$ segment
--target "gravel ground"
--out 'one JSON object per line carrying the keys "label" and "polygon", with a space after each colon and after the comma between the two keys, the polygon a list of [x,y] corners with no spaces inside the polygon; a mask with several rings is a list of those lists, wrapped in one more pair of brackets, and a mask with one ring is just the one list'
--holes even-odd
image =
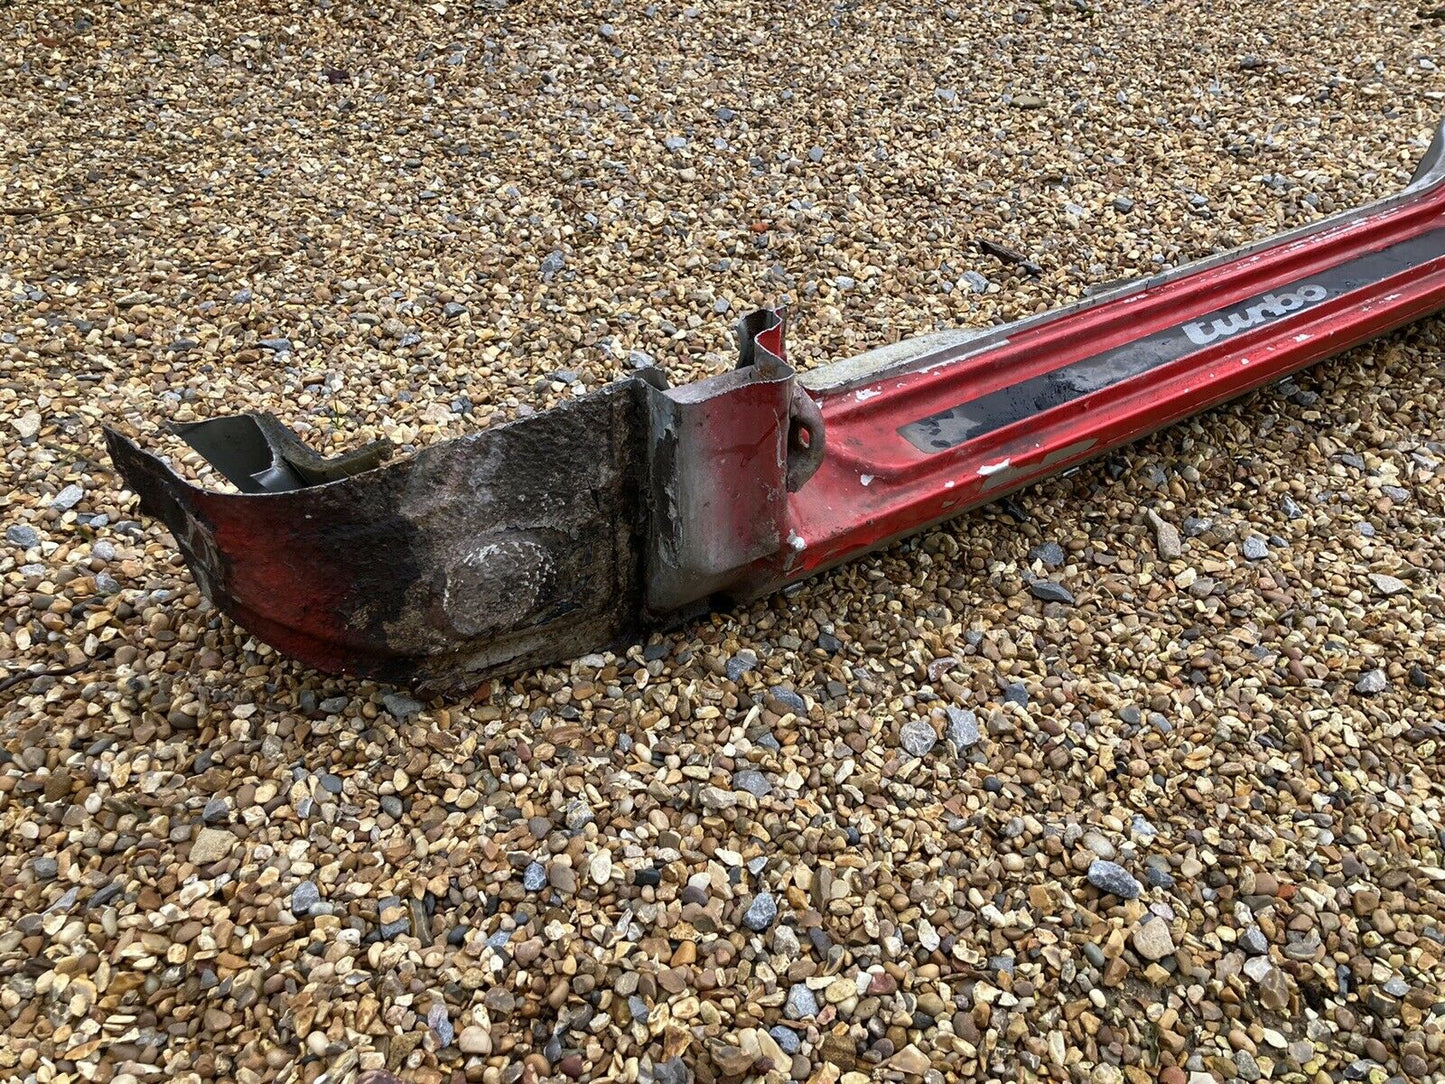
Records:
{"label": "gravel ground", "polygon": [[[1399,188],[1445,106],[1441,18],[1407,5],[1094,2],[1027,4],[441,2],[390,15],[348,3],[21,3],[0,29],[0,665],[51,670],[0,687],[0,1077],[24,1081],[647,1081],[1088,1080],[1090,1084],[1445,1079],[1445,693],[1444,323],[1431,321],[803,588],[645,645],[484,687],[471,702],[419,704],[399,690],[328,679],[285,661],[207,608],[162,529],[142,518],[103,457],[98,425],[115,419],[159,442],[161,422],[271,408],[328,451],[380,436],[420,446],[584,392],[650,354],[681,381],[728,365],[731,319],[753,304],[790,299],[797,357],[810,365],[914,332],[1014,318],[1075,297],[1088,285],[1209,253]],[[1034,599],[1025,578],[1046,568],[1076,596],[1072,607]],[[979,252],[980,237],[1018,249],[1038,273]]]}

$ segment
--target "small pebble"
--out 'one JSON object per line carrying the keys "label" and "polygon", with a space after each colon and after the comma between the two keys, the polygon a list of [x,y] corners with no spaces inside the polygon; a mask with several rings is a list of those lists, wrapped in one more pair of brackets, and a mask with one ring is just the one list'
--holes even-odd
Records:
{"label": "small pebble", "polygon": [[899,733],[899,743],[908,754],[920,758],[927,756],[932,750],[938,739],[937,733],[928,721],[921,719],[911,719],[903,724]]}
{"label": "small pebble", "polygon": [[981,736],[975,713],[969,710],[950,706],[946,710],[947,718],[946,739],[953,747],[956,753],[962,752],[979,743]]}
{"label": "small pebble", "polygon": [[1355,683],[1355,691],[1364,695],[1375,695],[1385,692],[1388,687],[1388,680],[1384,670],[1376,668],[1362,673]]}
{"label": "small pebble", "polygon": [[755,932],[762,932],[771,927],[778,915],[777,903],[770,892],[760,892],[754,898],[744,914],[742,921],[744,926]]}
{"label": "small pebble", "polygon": [[784,1008],[784,1014],[787,1019],[801,1021],[810,1019],[818,1015],[819,1008],[816,998],[808,986],[802,983],[796,983],[790,987]]}
{"label": "small pebble", "polygon": [[1142,885],[1122,867],[1116,863],[1108,860],[1096,859],[1090,863],[1087,872],[1087,878],[1092,885],[1102,891],[1127,899],[1135,899],[1142,894]]}
{"label": "small pebble", "polygon": [[1075,601],[1073,594],[1064,586],[1056,582],[1048,580],[1034,580],[1029,585],[1030,592],[1036,598],[1046,602],[1053,602],[1073,605]]}

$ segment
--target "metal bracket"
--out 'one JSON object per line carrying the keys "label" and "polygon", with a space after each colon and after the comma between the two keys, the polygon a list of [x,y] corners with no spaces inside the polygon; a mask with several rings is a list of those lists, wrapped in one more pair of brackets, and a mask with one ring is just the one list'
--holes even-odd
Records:
{"label": "metal bracket", "polygon": [[[799,381],[794,380],[791,387],[787,444],[786,489],[796,493],[816,472],[823,462],[826,442],[824,421],[821,410]],[[737,327],[739,354],[738,368],[754,367],[771,375],[792,378],[795,372],[786,360],[786,308],[756,310],[741,319]]]}

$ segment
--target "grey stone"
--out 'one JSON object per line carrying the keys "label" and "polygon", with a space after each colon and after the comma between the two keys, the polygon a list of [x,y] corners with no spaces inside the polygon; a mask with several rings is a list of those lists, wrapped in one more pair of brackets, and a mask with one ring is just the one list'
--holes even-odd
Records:
{"label": "grey stone", "polygon": [[35,528],[26,524],[16,524],[7,528],[6,535],[7,541],[24,549],[29,549],[39,544],[41,537]]}
{"label": "grey stone", "polygon": [[1268,556],[1268,546],[1265,540],[1256,535],[1249,535],[1243,542],[1242,551],[1247,560],[1254,561],[1262,560]]}
{"label": "grey stone", "polygon": [[1213,525],[1212,519],[1187,516],[1183,522],[1183,533],[1189,537],[1198,537],[1212,529]]}
{"label": "grey stone", "polygon": [[427,1024],[440,1046],[444,1048],[452,1045],[455,1039],[455,1030],[450,1020],[446,1005],[440,1002],[434,1002],[427,1014]]}
{"label": "grey stone", "polygon": [[961,752],[977,744],[982,739],[976,715],[973,711],[952,706],[946,709],[948,720],[945,737],[957,753]]}
{"label": "grey stone", "polygon": [[763,798],[771,792],[772,786],[762,772],[751,769],[745,769],[735,773],[732,780],[734,789],[745,791],[758,798]]}
{"label": "grey stone", "polygon": [[87,907],[92,908],[104,906],[124,892],[123,884],[119,881],[112,881],[94,893],[87,902]]}
{"label": "grey stone", "polygon": [[1320,950],[1321,944],[1319,935],[1317,931],[1311,930],[1305,936],[1287,941],[1282,950],[1285,956],[1296,961],[1312,961]]}
{"label": "grey stone", "polygon": [[743,649],[728,659],[725,665],[725,671],[729,680],[736,682],[746,673],[756,668],[758,664],[758,659],[756,653],[748,649]]}
{"label": "grey stone", "polygon": [[754,898],[742,918],[743,925],[754,932],[764,932],[776,921],[778,910],[776,902],[772,894],[768,892],[760,892]]}
{"label": "grey stone", "polygon": [[548,874],[547,867],[538,861],[533,861],[524,869],[523,880],[523,888],[529,892],[537,892],[543,889],[548,883]]}
{"label": "grey stone", "polygon": [[68,484],[50,501],[50,507],[58,511],[63,512],[70,510],[83,499],[85,492],[81,486],[76,484]]}
{"label": "grey stone", "polygon": [[796,1031],[782,1025],[776,1025],[769,1030],[768,1034],[785,1054],[792,1055],[797,1054],[801,1048],[801,1039]]}
{"label": "grey stone", "polygon": [[425,706],[417,700],[401,694],[391,693],[383,696],[383,704],[386,709],[393,717],[404,721],[421,712]]}
{"label": "grey stone", "polygon": [[932,750],[937,741],[937,735],[932,725],[924,719],[911,719],[900,727],[900,743],[904,750],[915,757],[924,757]]}
{"label": "grey stone", "polygon": [[1028,587],[1034,597],[1042,601],[1061,603],[1071,605],[1075,602],[1075,598],[1067,588],[1056,582],[1049,580],[1033,580]]}
{"label": "grey stone", "polygon": [[1041,562],[1046,568],[1054,569],[1063,566],[1066,561],[1066,553],[1057,542],[1047,542],[1029,551],[1029,560]]}
{"label": "grey stone", "polygon": [[972,292],[980,294],[986,292],[990,284],[988,279],[983,275],[975,271],[970,270],[964,272],[961,277],[961,281],[965,283]]}
{"label": "grey stone", "polygon": [[445,304],[443,308],[443,315],[449,319],[460,317],[468,312],[467,307],[461,303],[453,301]]}
{"label": "grey stone", "polygon": [[1384,670],[1377,668],[1362,673],[1354,687],[1356,692],[1365,695],[1376,695],[1384,692],[1388,686],[1388,681]]}
{"label": "grey stone", "polygon": [[1112,201],[1112,205],[1115,210],[1122,214],[1128,214],[1134,209],[1134,201],[1126,196],[1118,196]]}
{"label": "grey stone", "polygon": [[1270,963],[1269,958],[1258,955],[1244,962],[1244,967],[1239,968],[1249,978],[1259,984],[1273,969],[1274,965]]}
{"label": "grey stone", "polygon": [[1172,888],[1176,882],[1169,868],[1167,859],[1159,857],[1152,857],[1145,862],[1144,875],[1145,882],[1152,888]]}
{"label": "grey stone", "polygon": [[292,341],[288,338],[283,337],[277,338],[263,339],[259,340],[259,345],[265,349],[279,354],[292,352],[293,348]]}
{"label": "grey stone", "polygon": [[786,1018],[793,1020],[807,1020],[817,1015],[819,1008],[815,995],[804,983],[797,983],[791,986],[784,1006],[784,1014]]}
{"label": "grey stone", "polygon": [[664,143],[665,148],[670,151],[679,151],[687,146],[688,140],[683,136],[670,136],[665,138]]}
{"label": "grey stone", "polygon": [[808,152],[809,159],[814,163],[818,163],[822,161],[825,154],[825,151],[823,147],[815,145],[810,148]]}
{"label": "grey stone", "polygon": [[1094,887],[1125,899],[1136,899],[1142,894],[1143,886],[1121,866],[1114,862],[1102,859],[1097,859],[1088,866],[1087,878]]}
{"label": "grey stone", "polygon": [[1156,550],[1161,560],[1174,560],[1182,556],[1182,542],[1179,531],[1174,525],[1162,519],[1157,513],[1151,509],[1146,512],[1146,517],[1155,535]]}
{"label": "grey stone", "polygon": [[1370,573],[1368,578],[1378,594],[1388,597],[1408,592],[1410,587],[1403,581],[1393,576],[1384,574]]}
{"label": "grey stone", "polygon": [[54,879],[58,874],[59,865],[57,859],[51,856],[41,856],[34,860],[32,868],[37,878],[42,881],[49,881]]}
{"label": "grey stone", "polygon": [[1263,956],[1269,952],[1269,940],[1258,926],[1251,925],[1244,929],[1238,939],[1239,946],[1250,956]]}
{"label": "grey stone", "polygon": [[595,821],[595,815],[589,805],[581,799],[572,799],[568,804],[565,815],[565,823],[568,830],[577,831],[581,829],[587,824]]}
{"label": "grey stone", "polygon": [[801,718],[806,719],[808,715],[807,705],[802,696],[790,689],[779,687],[774,687],[768,691],[772,697],[794,714]]}
{"label": "grey stone", "polygon": [[554,275],[562,270],[566,264],[566,257],[561,251],[554,251],[541,261],[540,270],[543,280],[548,280]]}
{"label": "grey stone", "polygon": [[299,917],[310,914],[313,907],[320,902],[321,898],[318,887],[311,881],[307,880],[300,883],[293,891],[290,902],[290,908],[293,914]]}
{"label": "grey stone", "polygon": [[44,909],[43,914],[62,913],[67,913],[75,906],[79,896],[79,886],[72,885],[54,902]]}

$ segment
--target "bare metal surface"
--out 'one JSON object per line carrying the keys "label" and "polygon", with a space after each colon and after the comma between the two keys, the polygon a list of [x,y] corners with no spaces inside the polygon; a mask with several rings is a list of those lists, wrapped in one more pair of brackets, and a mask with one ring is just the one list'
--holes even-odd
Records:
{"label": "bare metal surface", "polygon": [[247,493],[281,492],[334,481],[371,470],[391,455],[390,442],[381,440],[335,457],[321,457],[271,413],[252,413],[215,418],[201,422],[173,426],[174,431],[240,490]]}
{"label": "bare metal surface", "polygon": [[[784,356],[783,314],[761,309],[738,322],[739,366],[729,373],[651,395],[652,505],[654,511],[647,592],[648,611],[661,615],[691,607],[736,581],[741,569],[778,551],[786,542],[787,491],[803,484],[821,462],[823,444],[822,421],[815,404],[798,386]],[[797,447],[797,432],[805,426],[814,436],[807,447]]]}

